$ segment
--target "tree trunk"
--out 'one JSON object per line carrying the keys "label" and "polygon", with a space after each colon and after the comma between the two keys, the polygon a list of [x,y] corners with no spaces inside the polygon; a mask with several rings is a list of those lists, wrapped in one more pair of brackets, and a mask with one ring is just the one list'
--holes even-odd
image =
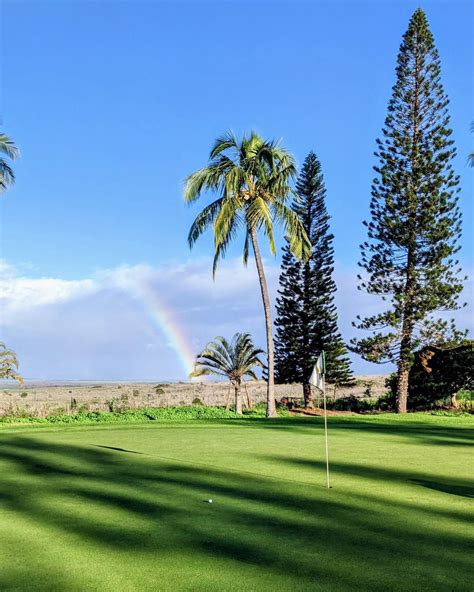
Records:
{"label": "tree trunk", "polygon": [[409,387],[409,365],[405,361],[401,359],[399,363],[398,373],[397,390],[396,401],[397,399],[397,413],[406,413],[407,411],[408,385]]}
{"label": "tree trunk", "polygon": [[313,406],[313,399],[311,385],[308,383],[303,383],[303,390],[304,402],[305,408],[312,408]]}
{"label": "tree trunk", "polygon": [[274,354],[272,330],[272,322],[270,301],[267,284],[260,253],[257,238],[257,231],[253,227],[250,232],[255,258],[264,309],[266,328],[268,371],[267,394],[267,406],[266,413],[267,417],[276,417],[276,409],[274,393]]}
{"label": "tree trunk", "polygon": [[242,415],[242,401],[241,386],[240,382],[236,382],[235,384],[234,382],[235,398],[235,406],[236,414],[241,415]]}
{"label": "tree trunk", "polygon": [[409,239],[405,274],[406,278],[404,290],[404,297],[402,327],[402,331],[398,364],[397,405],[397,413],[407,413],[407,405],[409,382],[409,375],[411,364],[410,360],[412,344],[412,337],[414,325],[414,300],[416,288],[414,275],[416,264],[417,229],[417,209],[418,203],[417,192],[419,185],[418,163],[420,90],[419,77],[420,67],[418,50],[417,46],[415,69],[414,98],[412,121],[413,121],[411,159],[411,174],[408,185],[409,199],[409,208],[408,225]]}

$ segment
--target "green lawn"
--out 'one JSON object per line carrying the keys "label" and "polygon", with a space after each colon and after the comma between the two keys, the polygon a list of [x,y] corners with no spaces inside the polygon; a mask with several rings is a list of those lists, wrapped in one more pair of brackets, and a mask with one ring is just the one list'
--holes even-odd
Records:
{"label": "green lawn", "polygon": [[197,421],[179,424],[152,422],[146,425],[68,426],[0,426],[0,590],[91,591],[171,590],[334,591],[473,591],[472,523],[473,488],[473,419],[416,415],[403,417],[383,416],[330,418],[330,442],[333,488],[326,491],[322,421],[299,418]]}

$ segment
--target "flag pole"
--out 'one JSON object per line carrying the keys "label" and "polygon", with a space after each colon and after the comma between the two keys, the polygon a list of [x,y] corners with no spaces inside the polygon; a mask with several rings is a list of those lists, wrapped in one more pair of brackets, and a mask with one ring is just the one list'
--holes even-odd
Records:
{"label": "flag pole", "polygon": [[326,372],[325,353],[323,350],[322,354],[323,358],[323,395],[324,415],[325,437],[325,443],[326,465],[326,471],[327,489],[331,488],[330,484],[329,461],[328,433],[327,416],[326,391],[326,381],[325,376]]}

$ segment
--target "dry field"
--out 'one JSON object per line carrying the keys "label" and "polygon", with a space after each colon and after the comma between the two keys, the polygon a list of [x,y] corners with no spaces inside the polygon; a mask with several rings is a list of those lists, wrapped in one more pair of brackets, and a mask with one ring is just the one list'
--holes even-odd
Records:
{"label": "dry field", "polygon": [[[222,382],[152,383],[134,383],[72,382],[27,382],[22,385],[4,384],[0,388],[0,415],[22,413],[41,416],[64,412],[68,413],[83,410],[116,410],[128,408],[190,405],[199,402],[207,406],[225,405],[230,395],[228,383]],[[384,384],[385,376],[370,375],[357,377],[355,386],[348,388],[340,388],[334,394],[334,388],[329,385],[327,390],[328,396],[337,398],[351,394],[360,397],[377,397],[385,392]],[[265,400],[266,384],[262,381],[249,381],[246,386],[248,395],[252,405]],[[279,400],[284,396],[298,398],[302,396],[301,384],[276,385],[276,395]]]}

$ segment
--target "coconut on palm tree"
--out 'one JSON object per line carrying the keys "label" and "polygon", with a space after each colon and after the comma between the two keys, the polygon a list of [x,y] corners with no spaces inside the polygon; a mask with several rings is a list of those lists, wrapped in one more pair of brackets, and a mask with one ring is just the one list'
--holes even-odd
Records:
{"label": "coconut on palm tree", "polygon": [[[5,191],[15,180],[14,172],[9,164],[4,158],[0,156],[0,192]],[[15,160],[18,156],[19,152],[13,141],[6,135],[0,132],[0,155],[4,155],[11,160]]]}
{"label": "coconut on palm tree", "polygon": [[0,379],[13,379],[23,383],[23,378],[17,371],[19,364],[18,359],[16,355],[13,351],[9,350],[3,342],[0,342]]}
{"label": "coconut on palm tree", "polygon": [[249,333],[236,333],[230,342],[223,337],[219,336],[213,341],[208,343],[203,351],[197,357],[194,371],[190,374],[192,378],[207,375],[226,376],[234,387],[235,397],[235,409],[237,414],[242,414],[242,396],[241,391],[242,381],[245,376],[258,380],[253,369],[264,366],[259,357],[264,351],[255,347]]}
{"label": "coconut on palm tree", "polygon": [[202,210],[195,220],[189,232],[188,240],[190,247],[212,224],[214,231],[214,253],[213,276],[219,260],[224,256],[229,245],[239,230],[244,232],[243,258],[246,265],[251,243],[255,259],[265,314],[267,344],[268,371],[267,394],[267,416],[276,416],[274,392],[274,358],[270,299],[258,241],[259,232],[265,236],[269,243],[271,253],[275,255],[274,222],[282,224],[292,251],[299,258],[309,257],[311,246],[305,231],[298,217],[287,204],[291,192],[291,183],[297,173],[293,156],[277,143],[265,140],[254,132],[240,141],[230,132],[216,140],[210,153],[208,165],[189,176],[186,181],[184,195],[186,202],[192,203],[207,191],[217,194],[217,199]]}

